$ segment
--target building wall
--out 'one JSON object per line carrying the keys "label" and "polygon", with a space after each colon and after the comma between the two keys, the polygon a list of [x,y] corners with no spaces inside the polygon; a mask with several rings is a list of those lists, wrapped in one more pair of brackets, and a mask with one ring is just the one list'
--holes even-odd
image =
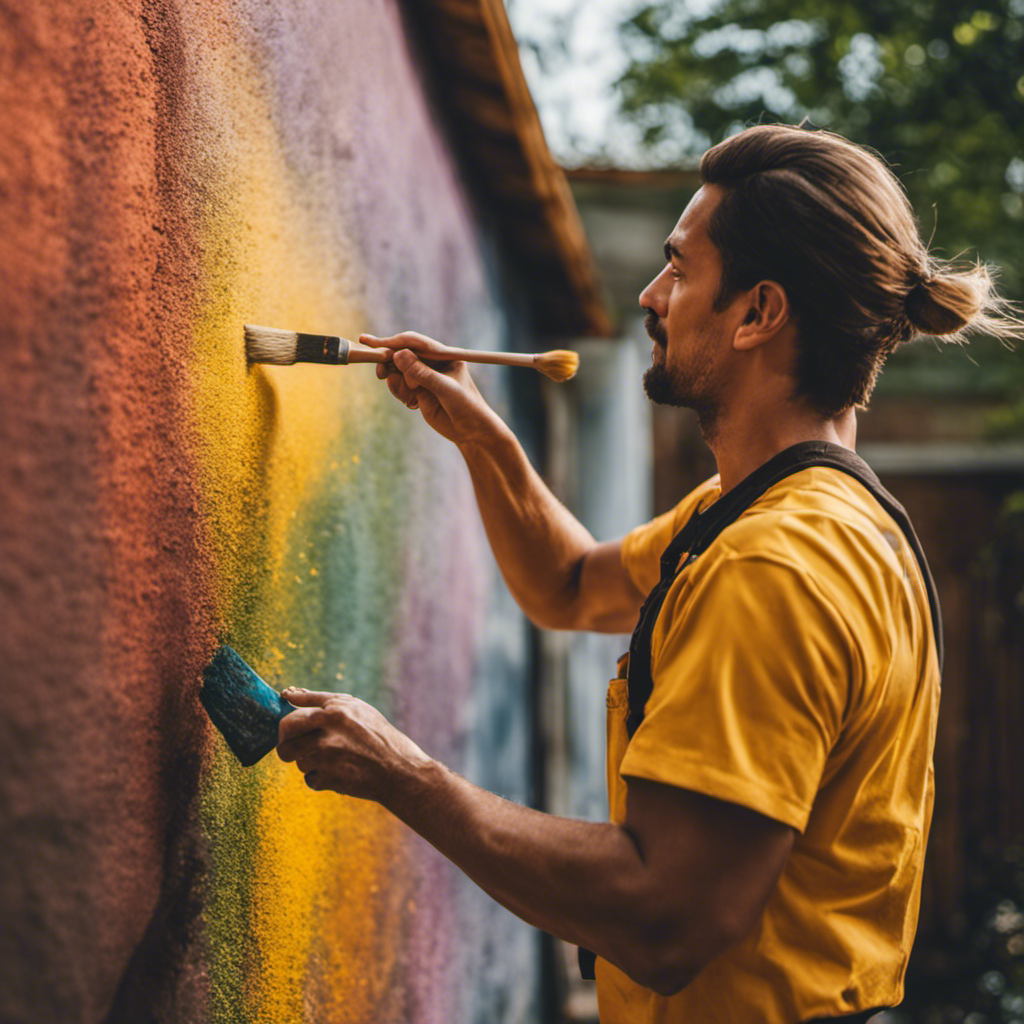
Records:
{"label": "building wall", "polygon": [[[376,806],[306,790],[297,771],[274,758],[242,770],[208,723],[197,699],[200,671],[220,640],[229,641],[270,682],[352,692],[377,704],[429,751],[520,800],[527,795],[527,631],[496,578],[459,456],[389,396],[369,367],[246,367],[241,330],[247,322],[350,335],[415,328],[463,345],[510,345],[515,326],[404,29],[398,0],[234,0],[0,0],[0,196],[0,304],[5,368],[0,375],[0,634],[4,705],[1,751],[0,1016],[5,1022],[412,1022],[527,1019],[536,998],[535,936],[468,888],[441,859]],[[490,396],[503,405],[507,378],[483,375]]]}
{"label": "building wall", "polygon": [[[629,332],[615,339],[582,340],[576,344],[582,360],[578,376],[566,386],[550,385],[545,391],[549,407],[547,477],[565,503],[599,542],[617,539],[652,517],[651,406],[640,387],[647,351]],[[543,634],[542,642],[549,679],[545,694],[545,730],[547,734],[548,809],[559,814],[590,820],[606,821],[608,815],[605,772],[606,688],[620,656],[629,648],[629,635],[561,632]]]}

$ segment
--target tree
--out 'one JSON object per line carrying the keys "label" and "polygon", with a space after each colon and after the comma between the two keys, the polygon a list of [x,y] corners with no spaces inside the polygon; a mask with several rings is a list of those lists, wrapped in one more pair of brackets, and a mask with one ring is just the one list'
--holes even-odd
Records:
{"label": "tree", "polygon": [[745,125],[765,121],[799,122],[804,118],[878,150],[893,166],[905,185],[927,238],[933,233],[933,251],[946,257],[979,255],[1002,268],[1001,291],[1016,299],[1024,298],[1024,0],[940,0],[722,0],[701,16],[691,15],[679,0],[658,0],[640,8],[622,27],[631,62],[618,83],[623,114],[641,126],[645,144],[663,147],[674,134],[679,140],[678,155],[692,157]]}

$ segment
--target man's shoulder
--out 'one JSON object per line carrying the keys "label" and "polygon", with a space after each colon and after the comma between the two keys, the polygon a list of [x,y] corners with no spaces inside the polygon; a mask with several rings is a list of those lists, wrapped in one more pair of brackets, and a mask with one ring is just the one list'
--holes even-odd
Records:
{"label": "man's shoulder", "polygon": [[900,528],[861,481],[843,471],[828,467],[815,466],[800,471],[782,480],[759,497],[721,536],[728,542],[742,549],[771,549],[781,543],[786,552],[793,540],[813,540],[813,536],[824,529],[831,536],[856,544],[885,540],[884,535]]}
{"label": "man's shoulder", "polygon": [[842,471],[826,467],[812,467],[792,475],[770,489],[721,534],[710,552],[709,566],[722,558],[773,562],[808,575],[842,604],[866,593],[887,589],[885,581],[906,577],[908,558],[913,557],[901,530],[861,481]]}
{"label": "man's shoulder", "polygon": [[673,518],[678,530],[682,529],[692,514],[697,511],[703,511],[717,500],[721,492],[720,476],[715,474],[692,489],[672,510]]}

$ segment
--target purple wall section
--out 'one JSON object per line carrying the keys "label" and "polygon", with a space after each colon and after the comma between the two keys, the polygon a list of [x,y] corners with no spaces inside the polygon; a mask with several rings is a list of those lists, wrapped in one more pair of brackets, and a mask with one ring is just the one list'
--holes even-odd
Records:
{"label": "purple wall section", "polygon": [[[484,243],[395,0],[277,2],[0,0],[0,263],[4,372],[0,377],[0,640],[4,703],[0,741],[0,1019],[6,1022],[431,1022],[528,1020],[537,994],[536,937],[476,892],[420,841],[370,805],[306,791],[292,769],[271,758],[243,771],[208,724],[197,699],[200,670],[220,639],[228,639],[269,681],[351,691],[376,702],[430,751],[522,800],[527,794],[527,630],[495,575],[462,462],[362,368],[247,368],[240,333],[245,321],[352,335],[414,327],[461,345],[504,347],[517,328],[480,251]],[[498,406],[505,402],[507,377],[482,375]]]}

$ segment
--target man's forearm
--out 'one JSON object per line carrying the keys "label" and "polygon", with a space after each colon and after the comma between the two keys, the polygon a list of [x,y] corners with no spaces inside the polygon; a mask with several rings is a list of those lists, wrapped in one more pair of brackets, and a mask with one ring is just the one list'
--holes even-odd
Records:
{"label": "man's forearm", "polygon": [[630,897],[645,867],[636,843],[622,827],[608,823],[592,823],[561,818],[523,807],[477,787],[435,761],[425,769],[406,779],[383,802],[388,809],[446,856],[490,896],[528,923],[566,940],[584,946],[625,967],[635,955],[641,940],[634,922],[637,909]]}
{"label": "man's forearm", "polygon": [[439,850],[497,900],[531,923],[572,941],[588,943],[602,954],[618,941],[604,936],[614,923],[624,929],[633,912],[645,909],[635,897],[645,880],[644,861],[631,833],[617,825],[589,823],[560,818],[517,805],[474,785],[429,756],[405,734],[393,726],[376,708],[349,694],[320,693],[290,686],[282,695],[297,708],[280,720],[278,755],[286,762],[294,761],[312,789],[326,789],[379,802]]}
{"label": "man's forearm", "polygon": [[445,350],[438,342],[417,334],[404,333],[388,339],[360,338],[372,344],[394,349],[391,369],[377,368],[395,397],[421,412],[427,424],[458,446],[468,465],[485,528],[500,569],[517,602],[537,625],[548,628],[620,631],[631,629],[642,599],[621,564],[616,541],[601,546],[551,492],[531,465],[511,430],[485,402],[462,363],[455,363],[449,372],[441,373],[422,362],[434,355],[443,358]]}
{"label": "man's forearm", "polygon": [[680,990],[708,961],[751,929],[792,847],[793,830],[747,809],[645,779],[631,779],[624,824],[597,824],[555,817],[511,803],[466,781],[434,760],[374,708],[354,696],[289,688],[282,695],[297,708],[281,720],[278,752],[283,761],[294,761],[310,786],[378,801],[433,845],[495,899],[533,925],[587,947],[645,986],[665,995]]}
{"label": "man's forearm", "polygon": [[469,470],[488,539],[507,585],[521,607],[536,624],[548,628],[572,628],[575,624],[574,601],[578,598],[579,572],[584,557],[596,545],[593,537],[552,493],[531,464],[513,433],[503,423],[485,443],[476,442],[459,445]]}

